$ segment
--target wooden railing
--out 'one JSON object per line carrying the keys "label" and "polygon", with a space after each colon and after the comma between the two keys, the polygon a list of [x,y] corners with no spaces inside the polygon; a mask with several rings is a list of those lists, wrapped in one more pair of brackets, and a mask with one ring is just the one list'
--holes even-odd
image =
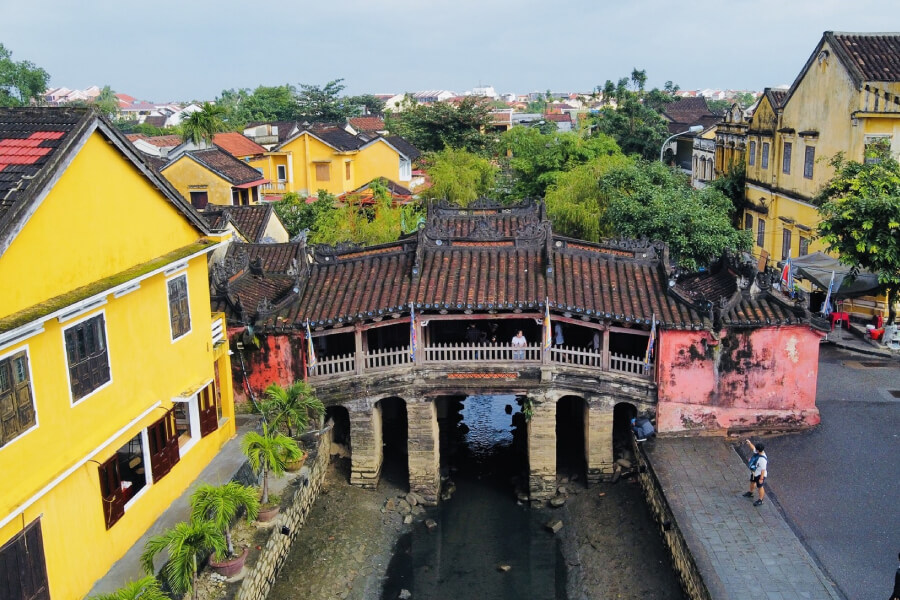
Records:
{"label": "wooden railing", "polygon": [[310,377],[351,373],[356,372],[355,353],[345,354],[325,357],[318,361],[315,367],[310,370]]}
{"label": "wooden railing", "polygon": [[219,312],[212,314],[211,329],[211,334],[213,345],[214,347],[225,341],[225,326],[224,313]]}
{"label": "wooden railing", "polygon": [[412,361],[410,355],[409,346],[405,347],[392,348],[377,350],[372,350],[365,353],[365,370],[375,370],[386,369],[411,364]]}
{"label": "wooden railing", "polygon": [[446,344],[437,344],[424,348],[424,363],[433,363],[476,362],[486,363],[531,362],[539,363],[541,359],[541,350],[539,345],[527,345],[523,347],[515,347],[510,344],[490,344],[448,343]]}
{"label": "wooden railing", "polygon": [[[538,343],[516,348],[510,344],[441,343],[419,348],[421,364],[444,365],[457,363],[502,364],[540,364],[547,358],[547,364],[619,373],[646,379],[652,378],[654,367],[653,363],[645,367],[643,358],[610,352],[606,355],[600,350],[561,346],[552,346],[547,357]],[[410,356],[409,346],[371,350],[361,353],[362,365],[358,370],[355,352],[321,358],[309,374],[312,378],[334,375],[373,372],[413,366],[414,361]]]}

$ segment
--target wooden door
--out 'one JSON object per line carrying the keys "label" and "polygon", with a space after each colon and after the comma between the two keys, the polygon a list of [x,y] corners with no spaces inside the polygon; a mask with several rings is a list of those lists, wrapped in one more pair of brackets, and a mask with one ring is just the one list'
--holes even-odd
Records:
{"label": "wooden door", "polygon": [[175,423],[174,410],[169,410],[160,420],[148,427],[148,432],[151,468],[154,482],[158,481],[168,473],[180,459],[178,439]]}
{"label": "wooden door", "polygon": [[201,437],[204,437],[218,428],[217,400],[216,387],[214,382],[199,392],[198,397],[200,427]]}
{"label": "wooden door", "polygon": [[50,600],[40,521],[39,519],[29,524],[22,532],[0,547],[0,598],[12,600]]}

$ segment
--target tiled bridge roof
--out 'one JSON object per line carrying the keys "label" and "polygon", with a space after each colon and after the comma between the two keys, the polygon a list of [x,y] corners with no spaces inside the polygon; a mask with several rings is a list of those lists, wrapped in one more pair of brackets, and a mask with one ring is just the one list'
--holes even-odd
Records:
{"label": "tiled bridge roof", "polygon": [[[257,264],[256,274],[250,272],[248,252],[255,252],[252,245],[234,245],[229,252],[232,264],[219,275],[214,297],[231,307],[232,319],[272,330],[304,328],[307,319],[312,327],[335,327],[390,315],[408,314],[411,302],[419,313],[542,312],[547,301],[552,313],[626,326],[648,327],[654,314],[663,328],[698,329],[711,326],[708,316],[688,295],[669,292],[668,252],[663,244],[626,240],[607,240],[596,244],[553,235],[543,203],[525,203],[508,208],[482,201],[467,208],[438,204],[430,207],[426,225],[416,234],[393,243],[367,247],[347,245],[316,247],[302,255],[306,258],[268,270]],[[740,320],[747,309],[735,309],[729,314]],[[768,306],[769,300],[757,299],[752,302]]]}

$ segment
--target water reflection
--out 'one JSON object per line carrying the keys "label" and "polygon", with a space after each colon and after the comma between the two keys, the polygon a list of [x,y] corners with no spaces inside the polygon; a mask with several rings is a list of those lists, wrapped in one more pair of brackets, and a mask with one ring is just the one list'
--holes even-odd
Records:
{"label": "water reflection", "polygon": [[455,489],[451,497],[427,515],[438,523],[433,533],[420,524],[400,540],[389,569],[381,598],[395,600],[405,588],[417,599],[473,598],[492,599],[565,599],[565,569],[557,538],[542,529],[550,514],[545,509],[531,509],[516,500],[516,490],[527,487],[527,464],[525,460],[525,423],[515,396],[470,396],[463,401],[448,399],[440,412],[442,471],[445,475],[444,489]]}

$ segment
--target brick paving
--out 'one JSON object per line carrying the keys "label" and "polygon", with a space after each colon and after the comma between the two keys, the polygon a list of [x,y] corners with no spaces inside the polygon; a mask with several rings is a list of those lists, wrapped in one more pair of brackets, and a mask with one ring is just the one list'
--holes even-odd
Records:
{"label": "brick paving", "polygon": [[[703,578],[714,600],[838,600],[842,597],[833,584],[822,572],[790,527],[769,494],[762,506],[756,507],[742,495],[749,487],[749,471],[730,443],[720,438],[662,438],[644,444],[644,449]],[[772,457],[772,488],[766,491],[778,495],[778,457]]]}

